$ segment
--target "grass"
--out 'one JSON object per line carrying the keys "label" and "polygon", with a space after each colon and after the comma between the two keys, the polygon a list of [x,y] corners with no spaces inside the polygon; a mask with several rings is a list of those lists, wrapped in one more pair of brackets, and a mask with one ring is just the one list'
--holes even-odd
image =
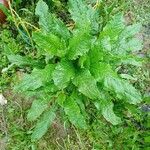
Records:
{"label": "grass", "polygon": [[[73,126],[68,129],[67,124],[62,124],[59,118],[54,122],[52,127],[49,131],[44,138],[43,138],[37,143],[32,143],[30,137],[31,131],[34,126],[34,123],[29,123],[26,118],[26,115],[31,103],[30,100],[26,100],[21,96],[14,93],[11,88],[14,83],[18,77],[15,73],[15,66],[10,67],[0,78],[1,87],[1,91],[8,100],[8,104],[5,106],[0,106],[0,150],[6,149],[11,150],[60,150],[110,150],[118,150],[122,149],[129,150],[139,150],[137,149],[148,150],[150,147],[150,136],[148,133],[150,126],[150,118],[148,113],[150,108],[150,103],[149,99],[150,95],[150,91],[149,87],[150,83],[150,65],[148,62],[150,59],[150,54],[149,39],[150,35],[147,31],[149,30],[149,19],[150,11],[148,3],[149,3],[149,0],[142,1],[138,0],[136,1],[134,0],[126,3],[122,6],[126,6],[127,14],[131,17],[130,21],[142,22],[143,26],[144,26],[142,34],[145,42],[143,51],[141,52],[141,56],[143,53],[146,60],[141,70],[135,70],[133,67],[131,71],[137,72],[135,78],[139,79],[136,86],[140,89],[144,96],[144,100],[138,110],[132,106],[127,107],[133,107],[132,110],[134,113],[134,117],[130,119],[130,114],[127,114],[126,121],[124,125],[116,126],[115,127],[109,124],[101,118],[97,121],[94,122],[86,133],[84,133],[74,128]],[[20,43],[21,36],[17,36],[17,39],[14,38],[17,32],[14,26],[8,24],[3,26],[0,30],[1,34],[0,39],[0,51],[4,51],[0,54],[2,60],[0,65],[1,69],[6,68],[9,64],[6,57],[4,52],[5,48],[21,53],[22,49],[26,51],[27,55],[31,47],[24,41]],[[24,10],[23,18],[27,21],[34,22],[33,12]],[[31,10],[35,7],[33,3],[30,7]],[[29,17],[27,17],[29,13],[33,14]],[[121,5],[118,9],[122,9]]]}

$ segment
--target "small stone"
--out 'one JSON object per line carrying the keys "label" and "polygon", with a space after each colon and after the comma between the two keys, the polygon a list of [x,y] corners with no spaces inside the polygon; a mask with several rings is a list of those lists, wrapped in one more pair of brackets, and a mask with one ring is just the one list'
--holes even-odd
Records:
{"label": "small stone", "polygon": [[150,112],[150,105],[145,105],[141,106],[142,111],[146,112]]}
{"label": "small stone", "polygon": [[2,105],[2,106],[7,104],[7,101],[5,97],[1,94],[0,95],[0,105]]}

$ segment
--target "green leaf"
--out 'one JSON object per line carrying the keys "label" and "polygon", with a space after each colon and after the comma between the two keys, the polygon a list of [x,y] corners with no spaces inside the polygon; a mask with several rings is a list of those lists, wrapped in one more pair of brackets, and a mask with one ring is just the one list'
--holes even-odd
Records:
{"label": "green leaf", "polygon": [[27,118],[29,121],[35,121],[48,107],[48,103],[46,103],[40,99],[35,99],[37,100],[34,100],[30,109],[28,113]]}
{"label": "green leaf", "polygon": [[96,9],[95,9],[90,5],[89,5],[83,0],[69,0],[69,11],[71,14],[72,19],[74,20],[77,27],[82,29],[86,27],[90,27],[89,30],[93,29],[94,30],[98,30],[99,25],[98,22],[99,16]]}
{"label": "green leaf", "polygon": [[60,38],[56,36],[53,34],[45,34],[41,32],[34,32],[33,35],[33,39],[37,45],[41,50],[43,50],[49,54],[49,55],[54,56],[60,56],[60,57],[64,56],[66,52],[66,48],[65,41],[60,39]]}
{"label": "green leaf", "polygon": [[110,91],[114,91],[117,95],[118,98],[122,99],[126,99],[128,103],[132,104],[136,104],[141,102],[142,101],[141,96],[141,94],[129,83],[127,82],[129,81],[126,81],[122,79],[122,80],[118,78],[116,78],[109,76],[110,77],[106,77],[104,83],[105,88]]}
{"label": "green leaf", "polygon": [[97,62],[95,64],[91,66],[90,70],[92,74],[98,83],[99,82],[100,82],[104,80],[104,78],[110,75],[113,76],[115,76],[115,72],[113,72],[112,68],[109,64],[105,63]]}
{"label": "green leaf", "polygon": [[64,93],[60,93],[57,98],[57,103],[61,106],[63,107],[63,105],[66,99],[66,95]]}
{"label": "green leaf", "polygon": [[80,128],[85,129],[87,128],[87,125],[84,117],[81,113],[80,109],[77,103],[76,102],[76,97],[73,96],[75,95],[72,95],[66,99],[63,105],[64,110],[69,119],[71,123],[75,125],[75,126]]}
{"label": "green leaf", "polygon": [[101,47],[102,47],[104,51],[111,52],[112,49],[111,40],[109,36],[106,36],[102,38],[101,41]]}
{"label": "green leaf", "polygon": [[52,79],[52,73],[54,69],[55,65],[52,65],[51,64],[47,65],[44,69],[36,69],[34,68],[31,74],[26,74],[23,79],[21,83],[20,84],[16,86],[16,89],[20,91],[25,91],[29,90],[33,91],[43,86],[47,83],[51,83],[50,82]]}
{"label": "green leaf", "polygon": [[111,42],[112,43],[113,43],[118,40],[118,38],[120,34],[125,27],[125,26],[124,22],[125,24],[124,18],[122,13],[118,13],[117,15],[116,13],[106,25],[100,35],[100,39],[101,39],[106,36],[107,37],[109,37]]}
{"label": "green leaf", "polygon": [[[84,1],[82,0],[69,0],[69,11],[71,14],[73,20],[78,24],[80,24],[84,22],[84,23],[89,21],[87,21],[88,17],[88,14],[89,10],[88,12],[88,7]],[[83,22],[80,22],[81,21]]]}
{"label": "green leaf", "polygon": [[36,60],[35,60],[32,58],[25,56],[15,55],[11,54],[13,55],[9,55],[7,56],[9,61],[14,64],[18,66],[32,66],[37,67],[41,67],[44,65],[42,63]]}
{"label": "green leaf", "polygon": [[53,80],[55,85],[60,89],[66,88],[70,81],[70,80],[74,78],[75,73],[73,64],[69,61],[65,60],[62,60],[61,62],[57,64],[53,73]]}
{"label": "green leaf", "polygon": [[128,57],[126,58],[122,58],[121,63],[126,64],[124,65],[129,65],[127,64],[139,67],[142,67],[142,61],[135,58],[136,57],[130,57],[132,58]]}
{"label": "green leaf", "polygon": [[42,29],[44,32],[45,33],[52,33],[60,37],[61,38],[67,39],[71,36],[70,35],[69,31],[62,21],[58,19],[53,15],[50,13],[49,13],[47,4],[42,0],[39,0],[39,2],[37,4],[35,12],[36,15],[39,16],[39,24]]}
{"label": "green leaf", "polygon": [[41,27],[42,28],[46,31],[48,32],[50,28],[51,18],[49,15],[48,11],[48,7],[46,3],[42,0],[38,0],[40,1],[38,2],[36,7],[35,14],[39,16],[39,24]]}
{"label": "green leaf", "polygon": [[86,69],[84,68],[89,69],[90,69],[90,66],[91,64],[89,55],[84,55],[86,56],[81,56],[78,60],[78,66],[83,69],[83,68]]}
{"label": "green leaf", "polygon": [[132,75],[126,74],[120,74],[120,77],[124,79],[135,81],[137,81],[137,78],[130,76]]}
{"label": "green leaf", "polygon": [[113,51],[114,54],[123,55],[127,54],[128,53],[137,51],[141,50],[143,46],[141,40],[136,38],[126,39],[123,38],[119,40],[117,44],[118,44],[118,48],[117,46]]}
{"label": "green leaf", "polygon": [[51,125],[53,122],[55,118],[56,117],[54,108],[51,108],[51,109],[45,112],[44,113],[43,115],[38,122],[31,136],[31,138],[33,141],[37,141],[38,140],[46,133],[48,129]]}
{"label": "green leaf", "polygon": [[89,71],[90,70],[82,70],[73,81],[74,85],[78,87],[78,91],[85,95],[86,96],[91,99],[98,99],[100,97],[100,93],[98,89],[96,81]]}
{"label": "green leaf", "polygon": [[[47,90],[45,86],[45,89],[44,90],[36,91],[33,93],[32,99],[34,99],[34,101],[32,103],[31,109],[30,107],[27,117],[27,119],[30,121],[34,121],[38,118],[39,118],[42,113],[47,109],[50,101],[52,100],[53,96],[50,92],[51,92],[51,90]],[[50,85],[49,85],[50,87],[52,86]]]}
{"label": "green leaf", "polygon": [[104,60],[104,55],[105,55],[101,48],[101,46],[97,43],[99,42],[95,42],[95,44],[94,44],[89,52],[90,62],[92,67],[99,62],[105,61]]}
{"label": "green leaf", "polygon": [[69,46],[68,55],[69,59],[74,60],[72,59],[77,59],[79,56],[83,56],[84,55],[89,51],[91,43],[91,37],[88,33],[83,31],[84,30],[78,31],[80,30],[76,30],[73,34],[73,36],[70,40],[69,42]]}
{"label": "green leaf", "polygon": [[[77,127],[81,128],[86,129],[87,127],[85,119],[81,112],[79,107],[80,106],[85,109],[84,106],[85,105],[81,102],[80,98],[82,98],[75,93],[71,93],[73,94],[69,97],[63,93],[60,93],[57,98],[57,103],[63,108],[71,123],[75,125]],[[85,112],[83,109],[82,112],[83,110],[85,114]],[[78,103],[79,105],[78,107]]]}
{"label": "green leaf", "polygon": [[109,52],[110,53],[114,55],[118,55],[123,56],[124,54],[124,56],[132,51],[132,52],[135,51],[141,50],[143,46],[142,45],[142,40],[137,38],[135,35],[136,35],[136,33],[140,31],[141,25],[139,24],[137,24],[125,27],[124,18],[123,20],[123,15],[124,14],[120,13],[112,17],[112,18],[106,25],[100,35],[99,40],[98,38],[99,45],[103,51]]}
{"label": "green leaf", "polygon": [[131,38],[135,36],[135,34],[139,33],[142,27],[142,25],[138,23],[136,24],[135,24],[125,27],[125,28],[121,33],[120,37],[122,40],[122,38],[126,39],[127,38]]}
{"label": "green leaf", "polygon": [[121,119],[115,115],[114,111],[113,110],[113,103],[109,100],[101,100],[101,108],[103,117],[109,122],[113,124],[113,125],[117,125],[117,124],[121,123]]}

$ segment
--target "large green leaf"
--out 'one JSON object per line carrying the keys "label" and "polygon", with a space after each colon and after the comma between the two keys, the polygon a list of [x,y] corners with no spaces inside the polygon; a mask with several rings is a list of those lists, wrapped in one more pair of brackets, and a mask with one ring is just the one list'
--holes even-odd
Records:
{"label": "large green leaf", "polygon": [[89,55],[91,67],[92,67],[99,62],[105,61],[104,60],[104,55],[105,55],[101,48],[101,45],[100,47],[99,42],[95,42],[92,46],[90,52],[89,50]]}
{"label": "large green leaf", "polygon": [[45,85],[47,84],[45,83],[50,83],[50,82],[52,79],[52,73],[54,69],[55,65],[52,65],[51,64],[47,65],[44,69],[33,69],[33,70],[31,74],[26,74],[20,84],[16,86],[16,89],[20,91],[25,91],[29,90],[33,91]]}
{"label": "large green leaf", "polygon": [[43,93],[44,94],[39,95],[39,94],[34,96],[36,96],[36,97],[34,101],[33,100],[32,105],[30,109],[29,110],[27,117],[29,121],[34,121],[48,108],[48,104],[51,100],[52,98],[53,97],[49,94],[44,93],[44,90]]}
{"label": "large green leaf", "polygon": [[38,45],[39,49],[43,50],[49,54],[49,55],[54,56],[60,56],[60,57],[64,56],[66,52],[66,48],[65,41],[60,39],[60,38],[56,36],[53,34],[45,34],[41,32],[34,32],[33,34],[33,38],[36,44]]}
{"label": "large green leaf", "polygon": [[69,44],[68,55],[69,59],[74,60],[72,59],[76,59],[80,56],[83,56],[84,55],[89,51],[91,44],[91,37],[86,31],[82,30],[77,30],[73,33],[73,37],[70,39]]}
{"label": "large green leaf", "polygon": [[87,55],[83,56],[81,56],[78,61],[78,65],[82,68],[86,68],[89,69],[90,67],[90,57]]}
{"label": "large green leaf", "polygon": [[66,97],[65,93],[59,93],[59,94],[56,101],[57,101],[58,104],[63,107],[63,105],[66,99]]}
{"label": "large green leaf", "polygon": [[53,73],[53,80],[55,85],[60,89],[66,88],[71,79],[73,79],[75,74],[74,69],[74,68],[73,64],[69,61],[65,60],[62,60],[61,62],[57,64]]}
{"label": "large green leaf", "polygon": [[123,38],[119,40],[117,44],[119,44],[115,47],[117,48],[114,48],[113,52],[114,54],[123,55],[121,56],[128,54],[128,53],[141,50],[143,46],[141,40],[136,38],[135,36],[135,38],[127,39]]}
{"label": "large green leaf", "polygon": [[101,49],[101,51],[106,51],[104,52],[111,53],[109,52],[114,53],[112,52],[115,48],[116,50],[118,46],[118,40],[121,33],[124,29],[125,27],[123,14],[121,13],[117,13],[119,14],[114,15],[109,21],[103,29],[103,31],[101,32],[99,37],[97,41],[98,45],[97,48],[99,45],[99,49]]}
{"label": "large green leaf", "polygon": [[118,38],[120,34],[125,27],[125,23],[124,18],[122,13],[117,13],[119,14],[114,15],[106,25],[103,30],[100,34],[100,39],[105,37],[105,36],[110,38],[111,43],[112,43],[118,40]]}
{"label": "large green leaf", "polygon": [[80,109],[76,101],[77,101],[76,99],[77,97],[73,95],[71,95],[71,96],[67,98],[63,104],[63,107],[65,112],[69,119],[71,123],[75,125],[75,126],[80,128],[85,129],[87,128],[87,125],[84,117],[81,113]]}
{"label": "large green leaf", "polygon": [[110,91],[114,91],[116,94],[118,98],[122,99],[126,99],[127,102],[131,104],[136,104],[141,102],[142,101],[141,96],[141,94],[129,83],[127,82],[129,81],[126,81],[122,79],[122,80],[118,78],[114,78],[114,77],[109,76],[105,78],[104,85],[106,89]]}
{"label": "large green leaf", "polygon": [[85,95],[86,96],[91,99],[98,99],[100,97],[100,93],[98,89],[96,81],[89,71],[90,70],[82,70],[82,71],[78,73],[77,77],[73,80],[73,83],[76,84],[74,85],[78,87],[78,91]]}
{"label": "large green leaf", "polygon": [[129,65],[127,64],[139,67],[142,67],[142,62],[143,60],[139,58],[135,58],[134,56],[132,57],[128,57],[130,56],[123,58],[120,60],[121,65],[122,64]]}
{"label": "large green leaf", "polygon": [[39,16],[39,24],[42,29],[45,33],[52,33],[60,37],[61,39],[61,37],[65,39],[68,39],[70,36],[69,30],[67,28],[61,20],[56,18],[55,16],[50,13],[49,13],[47,4],[42,0],[38,0],[40,1],[38,2],[36,7],[35,14]]}
{"label": "large green leaf", "polygon": [[94,9],[91,5],[87,4],[84,0],[69,0],[69,11],[71,14],[72,19],[74,20],[77,27],[82,28],[82,29],[86,27],[90,27],[89,30],[93,29],[94,30],[98,30],[99,25],[98,22],[99,24],[98,18],[99,20],[99,16],[96,9]]}
{"label": "large green leaf", "polygon": [[100,46],[102,50],[110,53],[114,55],[118,55],[123,56],[124,54],[124,56],[132,51],[137,51],[142,49],[142,40],[137,38],[135,35],[140,31],[141,25],[139,24],[131,25],[126,27],[124,21],[123,15],[124,14],[120,13],[112,17],[112,18],[106,25],[100,35],[99,39],[98,40],[99,44],[99,48]]}
{"label": "large green leaf", "polygon": [[140,25],[142,24],[136,23],[138,24],[129,25],[131,26],[126,26],[122,32],[121,32],[120,36],[121,40],[122,38],[126,39],[127,38],[131,38],[135,36],[136,34],[140,32],[142,26]]}
{"label": "large green leaf", "polygon": [[9,55],[7,56],[9,61],[12,63],[17,65],[18,66],[32,66],[37,67],[41,67],[44,65],[42,63],[36,60],[35,60],[32,58],[25,56],[15,55],[11,54],[13,55]]}
{"label": "large green leaf", "polygon": [[51,26],[50,22],[51,23],[52,23],[52,19],[50,15],[49,16],[48,8],[47,4],[42,0],[38,0],[40,1],[38,2],[36,7],[35,14],[39,16],[39,23],[40,27],[46,31],[46,32],[50,32]]}
{"label": "large green leaf", "polygon": [[113,103],[109,100],[101,100],[101,106],[102,114],[106,120],[114,125],[116,125],[120,123],[121,123],[121,119],[115,115],[115,114],[113,110]]}
{"label": "large green leaf", "polygon": [[55,113],[55,111],[52,107],[51,109],[45,112],[44,113],[43,115],[38,122],[31,136],[31,139],[34,141],[39,140],[47,131],[49,127],[50,127],[54,120],[56,116]]}
{"label": "large green leaf", "polygon": [[115,74],[113,71],[111,66],[107,63],[96,62],[94,65],[93,63],[90,69],[90,70],[92,74],[96,80],[97,81],[99,82],[104,80],[104,78],[110,75],[114,76]]}
{"label": "large green leaf", "polygon": [[104,36],[101,40],[100,44],[101,44],[100,48],[101,47],[103,51],[110,52],[111,52],[112,48],[111,39],[109,36]]}

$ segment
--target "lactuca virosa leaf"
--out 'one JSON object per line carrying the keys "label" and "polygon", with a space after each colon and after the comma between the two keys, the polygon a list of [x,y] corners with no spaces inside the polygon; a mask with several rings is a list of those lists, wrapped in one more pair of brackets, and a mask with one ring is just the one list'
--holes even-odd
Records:
{"label": "lactuca virosa leaf", "polygon": [[115,72],[113,72],[112,68],[109,64],[105,63],[98,62],[96,63],[93,65],[92,64],[91,71],[91,72],[98,83],[99,82],[104,81],[104,77],[105,79],[106,77],[112,75],[110,76],[115,76]]}
{"label": "lactuca virosa leaf", "polygon": [[120,37],[121,38],[127,39],[128,38],[133,38],[136,34],[140,32],[141,28],[142,27],[140,23],[138,23],[136,24],[130,25],[125,27],[123,31],[121,32]]}
{"label": "lactuca virosa leaf", "polygon": [[142,67],[142,61],[144,61],[138,58],[137,59],[134,57],[129,57],[127,58],[122,58],[122,60],[120,60],[120,63],[126,65],[132,65],[138,67]]}
{"label": "lactuca virosa leaf", "polygon": [[28,57],[19,55],[11,54],[12,55],[7,55],[8,60],[13,64],[17,65],[18,66],[26,66],[37,67],[41,67],[45,64],[42,64],[42,63],[38,61],[33,59],[33,58]]}
{"label": "lactuca virosa leaf", "polygon": [[48,105],[51,100],[52,100],[52,96],[49,94],[45,94],[43,90],[43,94],[34,96],[36,97],[32,103],[32,105],[28,112],[27,119],[30,121],[34,121],[38,118],[39,118],[42,113],[47,109],[49,105]]}
{"label": "lactuca virosa leaf", "polygon": [[116,125],[120,123],[121,123],[121,119],[117,116],[116,115],[113,110],[113,104],[110,100],[104,99],[106,100],[102,100],[101,103],[101,108],[102,114],[106,120],[114,125]]}
{"label": "lactuca virosa leaf", "polygon": [[91,74],[89,70],[84,70],[80,72],[79,72],[75,79],[73,81],[74,85],[77,86],[79,92],[80,92],[86,96],[91,99],[98,99],[100,97],[100,93],[98,87],[97,88],[97,83],[93,76]]}
{"label": "lactuca virosa leaf", "polygon": [[41,48],[41,50],[46,52],[47,53],[52,57],[54,56],[58,56],[61,57],[65,55],[66,51],[66,45],[65,41],[61,39],[57,36],[56,36],[53,34],[45,34],[41,32],[34,32],[33,35],[33,39],[37,45],[40,50]]}
{"label": "lactuca virosa leaf", "polygon": [[19,85],[16,86],[16,90],[23,91],[33,91],[45,85],[47,84],[45,83],[50,83],[50,82],[52,79],[52,73],[54,69],[55,65],[51,64],[47,65],[44,69],[33,69],[32,73],[30,74],[25,74],[22,81]]}
{"label": "lactuca virosa leaf", "polygon": [[47,131],[49,127],[50,127],[54,120],[56,116],[55,114],[55,110],[56,109],[52,108],[50,109],[45,112],[44,113],[38,122],[31,136],[32,141],[35,141],[40,139]]}
{"label": "lactuca virosa leaf", "polygon": [[143,47],[141,41],[140,43],[140,39],[134,38],[130,39],[131,40],[127,39],[129,40],[125,39],[120,39],[120,41],[118,41],[119,48],[118,46],[118,48],[114,50],[114,53],[118,54],[117,53],[117,49],[119,52],[119,54],[124,55],[126,54],[124,53],[128,53],[132,51],[133,52],[135,52],[141,50],[142,48]]}
{"label": "lactuca virosa leaf", "polygon": [[64,93],[59,93],[57,97],[57,100],[56,100],[58,104],[62,107],[63,107],[63,105],[66,99],[67,95]]}
{"label": "lactuca virosa leaf", "polygon": [[82,56],[86,54],[89,50],[91,45],[91,41],[92,41],[91,37],[85,29],[85,31],[81,30],[75,30],[77,31],[73,32],[73,36],[69,41],[68,55],[69,59],[73,60],[79,58],[77,57]]}
{"label": "lactuca virosa leaf", "polygon": [[116,78],[109,76],[110,77],[106,77],[104,83],[104,85],[107,90],[114,91],[116,93],[117,97],[121,99],[125,99],[128,103],[132,104],[136,104],[141,102],[142,101],[141,96],[141,94],[129,83],[127,82],[129,81],[126,81],[122,79],[122,80],[118,78]]}
{"label": "lactuca virosa leaf", "polygon": [[103,30],[100,34],[100,36],[98,40],[102,50],[108,52],[109,52],[114,55],[120,55],[121,57],[127,55],[125,54],[129,54],[132,51],[137,51],[142,49],[142,43],[140,38],[139,40],[136,36],[136,33],[140,32],[141,26],[140,24],[131,25],[126,27],[124,23],[124,18],[122,13],[118,13],[120,14],[115,15],[110,22],[107,23]]}
{"label": "lactuca virosa leaf", "polygon": [[123,14],[121,13],[117,13],[119,14],[114,15],[112,18],[106,25],[103,29],[103,30],[100,34],[100,38],[109,37],[110,37],[110,42],[113,43],[116,41],[117,41],[118,38],[120,34],[125,27]]}
{"label": "lactuca virosa leaf", "polygon": [[39,0],[39,2],[37,4],[35,12],[36,15],[39,16],[39,24],[42,30],[42,32],[46,33],[50,33],[55,35],[59,37],[64,39],[68,39],[70,37],[70,33],[66,26],[65,25],[60,19],[56,18],[53,14],[49,13],[48,6],[43,0]]}
{"label": "lactuca virosa leaf", "polygon": [[69,0],[69,11],[71,14],[72,19],[75,21],[75,25],[76,27],[81,29],[84,30],[84,28],[88,28],[89,30],[88,32],[90,32],[90,30],[96,31],[99,29],[99,15],[96,9],[95,9],[89,4],[83,0]]}
{"label": "lactuca virosa leaf", "polygon": [[60,89],[66,88],[71,80],[74,78],[75,72],[74,67],[72,63],[72,62],[66,60],[62,60],[61,62],[57,64],[53,73],[53,80],[55,85]]}
{"label": "lactuca virosa leaf", "polygon": [[75,97],[73,93],[70,97],[66,97],[66,99],[63,103],[63,107],[65,112],[68,117],[68,118],[72,124],[73,124],[77,127],[82,129],[86,129],[87,127],[86,121],[85,118],[81,112],[79,107],[76,101],[76,95]]}

